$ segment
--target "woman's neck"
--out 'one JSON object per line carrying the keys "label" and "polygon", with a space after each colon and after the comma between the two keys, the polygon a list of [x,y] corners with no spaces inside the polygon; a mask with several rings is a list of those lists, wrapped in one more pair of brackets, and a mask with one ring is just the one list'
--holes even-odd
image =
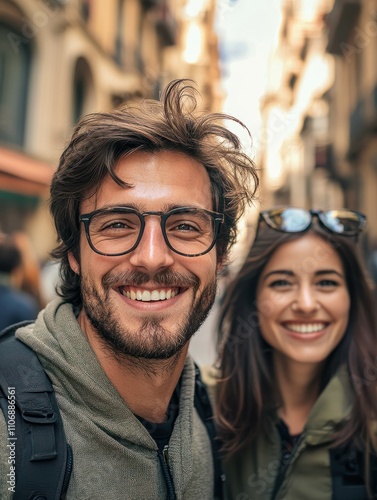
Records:
{"label": "woman's neck", "polygon": [[323,366],[322,364],[306,364],[293,362],[282,357],[276,352],[274,358],[275,377],[279,390],[282,404],[279,410],[279,415],[288,427],[291,435],[300,434],[304,428],[310,413],[320,393],[321,377]]}

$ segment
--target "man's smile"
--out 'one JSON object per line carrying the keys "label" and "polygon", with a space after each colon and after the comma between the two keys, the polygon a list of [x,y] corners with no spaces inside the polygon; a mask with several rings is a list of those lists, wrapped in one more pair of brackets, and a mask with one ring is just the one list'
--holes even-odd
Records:
{"label": "man's smile", "polygon": [[156,289],[150,290],[139,288],[127,286],[119,289],[121,294],[132,300],[139,301],[147,302],[154,301],[162,301],[167,300],[173,298],[180,292],[180,288],[176,287],[172,288]]}

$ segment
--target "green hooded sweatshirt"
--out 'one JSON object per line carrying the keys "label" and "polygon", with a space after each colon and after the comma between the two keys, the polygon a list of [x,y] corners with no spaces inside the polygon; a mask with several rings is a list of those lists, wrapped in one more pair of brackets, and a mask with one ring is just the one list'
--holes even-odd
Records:
{"label": "green hooded sweatshirt", "polygon": [[[156,444],[146,429],[134,415],[106,376],[86,337],[81,330],[70,305],[57,300],[51,303],[39,315],[36,323],[19,329],[16,336],[35,351],[53,384],[63,420],[66,437],[73,450],[73,467],[66,500],[72,500],[132,500],[156,500],[168,498],[168,490]],[[194,407],[195,368],[192,360],[187,358],[182,375],[179,411],[169,443],[169,467],[177,500],[209,500],[213,498],[213,470],[211,446],[206,429]],[[4,417],[0,411],[0,499],[5,500],[12,498],[6,480],[9,467],[7,460],[7,433]]]}

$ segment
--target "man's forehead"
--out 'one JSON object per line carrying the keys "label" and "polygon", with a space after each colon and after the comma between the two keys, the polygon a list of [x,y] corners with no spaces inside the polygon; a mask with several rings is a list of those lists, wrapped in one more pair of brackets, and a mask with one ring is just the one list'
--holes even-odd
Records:
{"label": "man's forehead", "polygon": [[191,157],[175,152],[165,151],[157,153],[136,152],[119,160],[115,168],[115,173],[125,185],[116,182],[109,173],[104,177],[95,192],[83,199],[81,206],[89,211],[109,205],[134,205],[139,211],[148,210],[154,210],[167,211],[168,207],[183,206],[191,206],[213,210],[210,178],[204,166]]}

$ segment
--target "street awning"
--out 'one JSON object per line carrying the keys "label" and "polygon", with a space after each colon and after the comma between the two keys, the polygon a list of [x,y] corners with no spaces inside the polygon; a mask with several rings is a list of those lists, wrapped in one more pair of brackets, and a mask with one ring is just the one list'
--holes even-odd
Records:
{"label": "street awning", "polygon": [[0,190],[3,191],[32,196],[43,196],[48,192],[54,169],[52,165],[27,155],[21,152],[13,150],[0,146]]}

